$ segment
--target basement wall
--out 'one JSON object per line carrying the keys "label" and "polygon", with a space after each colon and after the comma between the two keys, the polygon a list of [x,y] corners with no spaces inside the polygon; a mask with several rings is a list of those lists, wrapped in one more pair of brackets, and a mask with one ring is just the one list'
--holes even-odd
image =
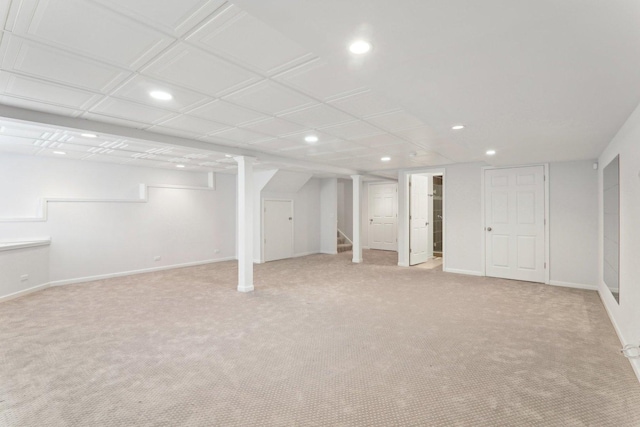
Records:
{"label": "basement wall", "polygon": [[[632,114],[611,142],[599,157],[598,184],[598,226],[599,246],[597,263],[598,267],[598,289],[604,304],[623,344],[640,345],[640,273],[640,105]],[[620,271],[620,305],[616,302],[603,280],[603,203],[602,199],[603,177],[603,170],[618,154],[620,158]],[[637,375],[640,380],[640,358],[631,361]]]}
{"label": "basement wall", "polygon": [[[236,175],[216,174],[215,191],[165,188],[148,188],[148,202],[140,202],[140,184],[207,187],[208,174],[65,159],[0,154],[0,218],[17,217],[34,217],[40,215],[40,201],[44,198],[86,198],[99,200],[94,202],[60,202],[48,203],[48,217],[46,221],[0,222],[0,242],[52,238],[48,251],[48,280],[53,284],[71,283],[134,272],[231,259],[235,259]],[[28,281],[21,283],[19,278],[3,269],[0,273],[0,298],[41,284]],[[11,251],[1,251],[0,261],[14,255]],[[132,202],[113,202],[108,199],[130,200]]]}
{"label": "basement wall", "polygon": [[294,256],[302,256],[321,252],[321,205],[320,201],[321,185],[321,180],[317,178],[310,178],[301,189],[294,193],[262,191],[261,199],[280,199],[293,200],[294,204]]}
{"label": "basement wall", "polygon": [[[550,284],[596,290],[597,276],[597,172],[592,169],[593,160],[577,162],[550,163],[549,168],[549,189],[550,205],[549,210],[550,244]],[[404,171],[400,174],[400,187],[408,173],[444,172],[445,223],[444,230],[444,252],[445,271],[473,275],[482,275],[484,261],[483,256],[482,191],[481,185],[484,163],[450,165],[431,169]],[[402,234],[402,212],[408,210],[408,201],[399,196],[399,244],[408,239],[408,227],[404,238]],[[401,250],[399,262],[403,262]]]}

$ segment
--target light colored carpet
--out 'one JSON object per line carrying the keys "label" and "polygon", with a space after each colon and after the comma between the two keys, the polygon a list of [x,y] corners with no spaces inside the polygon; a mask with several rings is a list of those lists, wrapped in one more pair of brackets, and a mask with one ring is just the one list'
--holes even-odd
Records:
{"label": "light colored carpet", "polygon": [[415,268],[430,269],[434,269],[439,267],[442,266],[443,262],[443,258],[441,257],[437,257],[429,259],[425,262],[414,266]]}
{"label": "light colored carpet", "polygon": [[236,292],[236,264],[229,262],[54,288],[0,305],[0,426],[534,426],[640,426],[640,388],[627,360],[618,354],[620,345],[596,293],[513,281],[448,274],[439,271],[396,267],[396,253],[366,251],[364,265],[351,264],[351,254],[317,255],[256,266],[256,291],[247,295]]}

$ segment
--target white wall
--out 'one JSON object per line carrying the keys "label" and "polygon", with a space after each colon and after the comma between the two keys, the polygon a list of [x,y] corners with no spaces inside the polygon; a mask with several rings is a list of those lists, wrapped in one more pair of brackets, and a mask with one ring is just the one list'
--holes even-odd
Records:
{"label": "white wall", "polygon": [[[596,248],[596,232],[595,221],[597,217],[596,200],[596,175],[592,168],[593,161],[557,163],[550,165],[550,263],[551,282],[555,284],[585,287],[593,286],[595,282]],[[406,186],[407,173],[430,172],[444,172],[444,251],[445,271],[476,275],[482,274],[484,260],[483,256],[482,191],[481,185],[484,163],[454,165],[417,171],[403,171],[400,176],[399,199],[399,265],[408,265],[408,250],[401,250],[404,246],[408,247],[408,229],[403,218],[408,210],[408,192]]]}
{"label": "white wall", "polygon": [[[633,113],[599,158],[598,185],[598,213],[599,247],[597,263],[598,267],[598,288],[602,299],[623,344],[639,345],[640,339],[640,271],[640,106]],[[616,302],[603,280],[603,210],[602,199],[603,177],[602,170],[616,155],[620,155],[620,305]],[[640,360],[631,361],[640,380]]]}
{"label": "white wall", "polygon": [[338,184],[336,178],[326,178],[320,180],[320,192],[321,224],[320,234],[321,252],[328,254],[337,254],[337,223],[338,201]]}
{"label": "white wall", "polygon": [[[35,247],[0,251],[0,301],[23,295],[25,291],[38,289],[43,286],[47,286],[49,282],[49,246],[39,246]],[[23,280],[22,276],[29,276]]]}
{"label": "white wall", "polygon": [[308,180],[300,190],[295,193],[287,193],[263,191],[262,198],[289,199],[294,201],[294,256],[301,256],[320,252],[321,247],[320,240],[321,230],[320,226],[321,222],[320,189],[320,179],[313,178]]}
{"label": "white wall", "polygon": [[598,172],[592,168],[595,160],[573,162],[553,163],[549,166],[550,191],[550,276],[552,284],[597,289],[598,226],[598,201],[597,192]]}
{"label": "white wall", "polygon": [[[235,258],[235,175],[217,174],[215,191],[157,188],[149,188],[148,203],[81,202],[49,203],[48,220],[44,222],[0,222],[0,241],[28,240],[51,237],[50,254],[50,280],[54,283],[79,281],[97,276],[108,276],[127,272],[223,259]],[[0,218],[37,215],[39,200],[45,197],[108,199],[139,199],[139,183],[153,185],[165,184],[189,186],[207,186],[207,174],[81,161],[0,154]],[[155,256],[161,256],[161,261],[154,261]]]}

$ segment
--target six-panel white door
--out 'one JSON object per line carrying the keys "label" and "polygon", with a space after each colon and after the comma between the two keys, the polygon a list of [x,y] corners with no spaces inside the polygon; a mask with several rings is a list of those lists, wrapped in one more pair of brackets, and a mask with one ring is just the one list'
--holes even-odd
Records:
{"label": "six-panel white door", "polygon": [[369,184],[369,248],[373,249],[397,251],[397,184]]}
{"label": "six-panel white door", "polygon": [[293,202],[290,200],[264,200],[263,204],[264,248],[264,257],[265,261],[271,261],[293,257]]}
{"label": "six-panel white door", "polygon": [[528,167],[485,170],[485,267],[487,276],[537,282],[545,282],[545,191],[543,166]]}

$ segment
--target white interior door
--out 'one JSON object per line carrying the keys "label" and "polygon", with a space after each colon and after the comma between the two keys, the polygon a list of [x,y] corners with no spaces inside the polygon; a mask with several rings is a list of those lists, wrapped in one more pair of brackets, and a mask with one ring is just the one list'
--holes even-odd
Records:
{"label": "white interior door", "polygon": [[431,206],[429,195],[431,176],[410,175],[410,211],[409,215],[410,229],[410,260],[409,264],[412,265],[423,263],[433,256],[433,234],[431,233],[432,227],[430,227],[429,214]]}
{"label": "white interior door", "polygon": [[489,169],[485,171],[485,256],[486,276],[537,282],[545,282],[545,205],[544,166],[539,166],[499,169]]}
{"label": "white interior door", "polygon": [[388,250],[397,251],[397,183],[390,183],[388,184],[369,184],[369,249]]}
{"label": "white interior door", "polygon": [[264,238],[263,242],[264,248],[264,257],[265,261],[271,261],[293,257],[293,202],[290,200],[264,200],[263,219]]}

